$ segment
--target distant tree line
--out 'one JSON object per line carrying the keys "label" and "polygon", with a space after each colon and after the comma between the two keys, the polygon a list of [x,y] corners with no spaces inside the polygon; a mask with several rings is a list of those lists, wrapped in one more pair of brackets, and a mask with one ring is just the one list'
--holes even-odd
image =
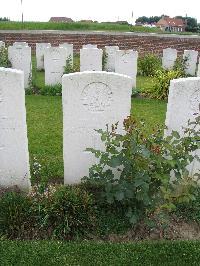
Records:
{"label": "distant tree line", "polygon": [[10,21],[10,19],[6,17],[0,17],[0,21]]}
{"label": "distant tree line", "polygon": [[[196,18],[190,17],[177,16],[174,18],[180,18],[186,20],[187,20],[187,24],[186,31],[191,32],[200,32],[200,22],[198,25]],[[163,17],[161,16],[166,16],[164,15],[160,16],[151,16],[149,17],[143,16],[136,19],[135,23],[147,24],[151,24],[156,23]]]}
{"label": "distant tree line", "polygon": [[162,16],[151,16],[149,17],[144,16],[137,18],[135,22],[135,23],[148,24],[156,23],[160,20]]}

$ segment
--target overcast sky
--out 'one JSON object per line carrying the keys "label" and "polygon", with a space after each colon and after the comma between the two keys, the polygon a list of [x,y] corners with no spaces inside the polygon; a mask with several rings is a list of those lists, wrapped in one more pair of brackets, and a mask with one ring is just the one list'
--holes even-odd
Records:
{"label": "overcast sky", "polygon": [[[119,0],[47,0],[23,0],[23,4],[24,20],[29,21],[48,21],[51,16],[63,16],[72,18],[74,20],[89,19],[101,21],[107,21],[126,20],[132,23],[138,16],[152,16],[164,14],[171,16],[181,15],[184,16],[186,15],[194,17],[200,22],[200,0],[168,0],[166,1],[158,0]],[[21,20],[21,0],[0,0],[0,17],[8,17],[12,20]],[[133,10],[133,20],[131,16]]]}

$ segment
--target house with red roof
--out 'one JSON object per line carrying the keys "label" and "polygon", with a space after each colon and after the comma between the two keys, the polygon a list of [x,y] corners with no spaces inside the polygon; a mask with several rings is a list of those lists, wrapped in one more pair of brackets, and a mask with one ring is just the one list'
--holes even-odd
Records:
{"label": "house with red roof", "polygon": [[171,18],[167,16],[162,16],[162,17],[156,24],[157,27],[164,31],[173,32],[184,32],[187,25],[187,21],[180,18]]}

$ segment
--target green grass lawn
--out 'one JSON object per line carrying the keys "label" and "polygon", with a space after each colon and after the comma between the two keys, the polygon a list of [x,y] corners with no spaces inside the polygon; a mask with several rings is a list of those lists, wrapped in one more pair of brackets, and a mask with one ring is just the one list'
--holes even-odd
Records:
{"label": "green grass lawn", "polygon": [[112,243],[94,243],[88,242],[76,243],[72,243],[53,241],[0,241],[0,261],[2,266],[29,266],[33,265],[37,266],[41,265],[60,265],[89,266],[87,265],[126,266],[153,265],[157,266],[161,265],[166,266],[188,266],[199,265],[200,257],[200,242],[182,241],[154,242],[132,243],[110,244]]}
{"label": "green grass lawn", "polygon": [[[43,22],[25,22],[22,24],[21,22],[13,21],[0,21],[0,30],[63,30],[67,31],[71,30],[80,31],[105,31],[138,32],[145,32],[167,34],[177,34],[173,32],[164,32],[162,31],[158,28],[152,28],[148,27],[124,25],[117,23],[109,23],[103,22],[99,23],[95,22],[91,23],[81,22],[63,23]],[[181,33],[177,33],[180,35],[190,35],[194,34],[198,35],[199,33],[188,32],[185,32]]]}
{"label": "green grass lawn", "polygon": [[124,25],[116,23],[97,23],[95,22],[91,23],[81,22],[63,23],[41,22],[25,22],[24,21],[23,26],[21,22],[10,22],[12,21],[7,22],[1,21],[0,24],[0,30],[71,30],[82,31],[87,30],[96,31],[94,30],[101,31],[117,31],[128,32],[132,31],[137,32],[162,32],[160,29],[156,28],[152,28],[137,26]]}

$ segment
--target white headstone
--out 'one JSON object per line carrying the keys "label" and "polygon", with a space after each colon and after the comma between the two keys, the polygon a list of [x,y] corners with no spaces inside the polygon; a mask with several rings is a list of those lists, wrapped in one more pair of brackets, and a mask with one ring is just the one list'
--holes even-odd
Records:
{"label": "white headstone", "polygon": [[116,51],[120,49],[119,48],[118,46],[105,46],[106,62],[105,66],[105,70],[111,72],[115,72],[115,65]]}
{"label": "white headstone", "polygon": [[[165,134],[167,135],[171,134],[172,130],[177,131],[183,136],[183,127],[187,127],[187,123],[189,119],[194,120],[195,114],[199,113],[200,103],[200,78],[181,78],[183,79],[172,80],[170,84],[167,109],[166,119],[165,123],[167,127],[167,130],[165,130]],[[200,174],[200,163],[195,160],[191,166],[189,167],[191,176],[198,172],[198,170]],[[196,153],[200,155],[200,151]],[[196,130],[200,130],[199,128]]]}
{"label": "white headstone", "polygon": [[64,74],[64,69],[66,65],[66,53],[65,48],[55,47],[50,47],[45,50],[44,56],[45,76],[45,84],[48,85],[52,85],[61,84],[62,78],[63,72]]}
{"label": "white headstone", "polygon": [[59,44],[59,47],[64,48],[65,48],[66,54],[66,60],[69,59],[71,59],[72,66],[73,64],[73,44],[65,43],[61,44]]}
{"label": "white headstone", "polygon": [[83,50],[85,48],[97,48],[97,45],[95,44],[86,44],[82,46]]}
{"label": "white headstone", "polygon": [[26,123],[25,95],[24,86],[24,81],[23,72],[19,70],[15,70],[6,68],[0,68],[0,187],[8,187],[17,186],[23,190],[28,190],[30,187],[29,155],[28,150],[27,128]]}
{"label": "white headstone", "polygon": [[200,61],[199,61],[197,73],[197,77],[200,77]]}
{"label": "white headstone", "polygon": [[103,51],[102,49],[94,48],[88,48],[86,49],[81,49],[80,52],[80,71],[102,71],[102,61]]}
{"label": "white headstone", "polygon": [[2,41],[0,41],[0,48],[3,47],[5,47],[5,43]]}
{"label": "white headstone", "polygon": [[17,45],[15,46],[9,46],[8,49],[8,57],[13,69],[16,69],[24,71],[24,85],[26,89],[29,85],[29,81],[32,75],[31,70],[32,72],[31,53],[31,47],[27,46],[23,46]]}
{"label": "white headstone", "polygon": [[162,65],[163,68],[167,70],[169,70],[173,69],[173,68],[175,64],[175,62],[177,58],[177,51],[176,49],[168,48],[167,49],[163,49]]}
{"label": "white headstone", "polygon": [[51,44],[49,43],[36,43],[36,59],[37,69],[40,70],[44,70],[44,55],[45,49],[51,47]]}
{"label": "white headstone", "polygon": [[14,41],[13,46],[28,46],[28,43],[24,42],[15,42]]}
{"label": "white headstone", "polygon": [[123,74],[129,76],[133,79],[133,87],[136,87],[137,66],[138,54],[138,52],[137,51],[129,50],[118,50],[117,52],[116,50],[115,68],[115,72],[121,74]]}
{"label": "white headstone", "polygon": [[198,55],[198,51],[190,50],[185,50],[184,52],[183,59],[187,60],[186,61],[186,69],[185,67],[186,74],[193,76],[195,76],[196,72],[197,63]]}
{"label": "white headstone", "polygon": [[94,129],[106,129],[106,123],[110,126],[118,121],[119,123],[118,131],[122,133],[123,131],[123,122],[126,117],[130,115],[131,103],[132,79],[126,76],[114,73],[100,72],[80,72],[62,76],[62,83],[63,116],[64,129],[63,127],[64,140],[64,176],[65,184],[79,183],[82,177],[89,174],[89,169],[96,161],[93,155],[85,150],[90,147],[95,148],[103,148],[100,136]]}

